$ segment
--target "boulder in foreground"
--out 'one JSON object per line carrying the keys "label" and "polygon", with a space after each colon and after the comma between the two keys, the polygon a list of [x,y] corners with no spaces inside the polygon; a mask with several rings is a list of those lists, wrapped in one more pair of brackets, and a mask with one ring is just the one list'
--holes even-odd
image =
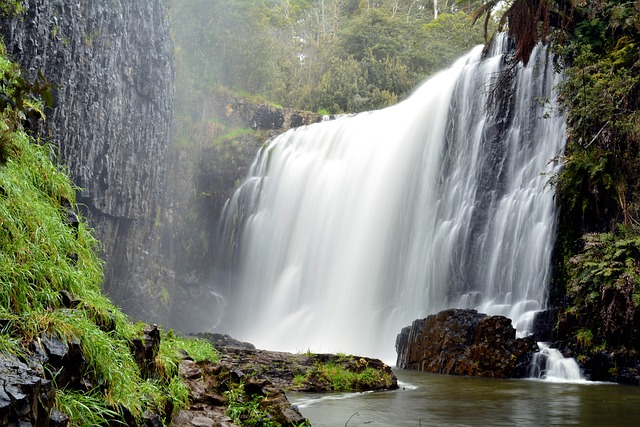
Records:
{"label": "boulder in foreground", "polygon": [[501,378],[519,378],[526,377],[532,354],[538,349],[533,336],[522,338],[515,338],[516,331],[511,324],[511,320],[503,316],[489,316],[470,309],[449,309],[422,319],[415,320],[411,326],[403,328],[396,340],[397,360],[397,367],[404,369],[417,370],[434,373]]}

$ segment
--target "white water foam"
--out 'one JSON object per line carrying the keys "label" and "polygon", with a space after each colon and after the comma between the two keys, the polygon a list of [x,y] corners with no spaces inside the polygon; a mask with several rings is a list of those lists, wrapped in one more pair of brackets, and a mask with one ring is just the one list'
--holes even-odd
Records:
{"label": "white water foam", "polygon": [[539,352],[534,354],[530,370],[529,378],[543,380],[548,382],[565,383],[589,383],[583,376],[581,371],[576,361],[572,358],[564,357],[560,351],[551,347],[546,343],[538,342]]}
{"label": "white water foam", "polygon": [[[258,156],[249,178],[230,200],[222,228],[227,256],[236,268],[230,281],[224,331],[264,348],[292,351],[327,351],[369,355],[393,361],[395,335],[414,320],[450,307],[474,307],[487,314],[502,314],[511,318],[520,335],[528,334],[534,311],[544,309],[555,226],[553,189],[545,184],[560,166],[554,159],[564,151],[565,118],[552,112],[542,100],[556,101],[554,87],[560,80],[541,46],[536,48],[527,67],[507,61],[509,42],[502,36],[483,61],[480,46],[445,71],[425,82],[405,101],[388,109],[355,115],[292,130],[272,140]],[[511,78],[500,79],[506,72]]]}

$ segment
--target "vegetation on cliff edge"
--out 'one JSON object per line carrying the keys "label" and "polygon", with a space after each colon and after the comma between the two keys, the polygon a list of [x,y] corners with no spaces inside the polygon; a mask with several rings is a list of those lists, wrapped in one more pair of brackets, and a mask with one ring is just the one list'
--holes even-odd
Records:
{"label": "vegetation on cliff edge", "polygon": [[[568,134],[564,167],[558,179],[558,203],[560,208],[559,245],[562,258],[561,279],[565,284],[564,300],[568,310],[561,318],[560,339],[569,339],[573,350],[585,362],[591,360],[595,369],[608,370],[609,377],[594,373],[594,377],[624,381],[624,368],[636,366],[640,339],[638,324],[640,320],[640,278],[638,265],[640,228],[640,2],[602,0],[577,3],[574,8],[574,21],[565,31],[566,42],[558,49],[566,61],[565,73],[566,79],[560,90],[567,113]],[[590,356],[606,349],[611,357],[596,362]]]}
{"label": "vegetation on cliff edge", "polygon": [[[609,370],[609,377],[600,373],[599,379],[615,380],[622,365],[637,371],[640,335],[638,331],[640,319],[640,278],[637,265],[640,228],[640,1],[598,0],[593,1],[571,0],[513,0],[503,22],[516,40],[516,59],[526,60],[535,42],[541,39],[553,41],[556,49],[556,65],[564,72],[566,79],[559,89],[561,104],[567,115],[567,139],[563,170],[552,182],[557,185],[556,197],[559,208],[559,225],[555,284],[551,292],[551,304],[564,308],[556,328],[558,339],[568,342],[571,351],[581,362],[588,362],[596,352],[602,355],[591,365],[597,369]],[[491,1],[475,15],[477,19],[499,2]]]}
{"label": "vegetation on cliff edge", "polygon": [[51,145],[32,139],[24,126],[33,115],[42,119],[43,103],[28,92],[45,93],[44,82],[28,83],[22,78],[18,67],[6,58],[4,46],[0,44],[0,271],[0,352],[32,360],[35,343],[53,339],[79,348],[83,359],[81,388],[78,382],[65,382],[60,373],[45,364],[37,369],[56,384],[56,407],[69,417],[72,426],[105,424],[105,420],[138,423],[147,409],[165,418],[188,403],[186,388],[179,379],[177,365],[182,356],[178,349],[185,348],[195,358],[215,358],[211,345],[165,334],[154,362],[157,368],[153,375],[143,375],[132,354],[133,342],[142,336],[144,325],[135,324],[102,294],[103,267],[98,255],[99,246],[82,218],[78,219],[74,210],[76,190],[63,170],[53,162],[55,151]]}

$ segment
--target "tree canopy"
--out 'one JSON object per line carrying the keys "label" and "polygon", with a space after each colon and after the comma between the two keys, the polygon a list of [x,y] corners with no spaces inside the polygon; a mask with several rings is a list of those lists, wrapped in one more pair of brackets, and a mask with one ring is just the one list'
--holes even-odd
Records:
{"label": "tree canopy", "polygon": [[[481,28],[472,26],[468,13],[482,2],[467,0],[451,1],[409,0],[173,0],[171,10],[178,65],[178,108],[196,98],[200,92],[219,86],[263,97],[279,104],[309,110],[336,113],[359,111],[387,106],[401,98],[417,83],[436,71],[449,65],[455,58],[482,41]],[[436,3],[439,17],[434,20]]]}

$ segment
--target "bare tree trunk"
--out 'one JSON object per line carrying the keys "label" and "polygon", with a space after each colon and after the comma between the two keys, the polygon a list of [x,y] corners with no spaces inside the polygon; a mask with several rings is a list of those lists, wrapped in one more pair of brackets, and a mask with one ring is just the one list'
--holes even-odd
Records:
{"label": "bare tree trunk", "polygon": [[332,32],[333,36],[337,35],[339,28],[339,23],[341,11],[343,5],[343,1],[341,0],[333,0],[332,9]]}
{"label": "bare tree trunk", "polygon": [[438,15],[438,9],[437,0],[434,0],[434,19],[437,19]]}
{"label": "bare tree trunk", "polygon": [[413,8],[417,2],[419,0],[413,0],[407,12],[406,22],[408,23],[410,18],[411,13]]}

